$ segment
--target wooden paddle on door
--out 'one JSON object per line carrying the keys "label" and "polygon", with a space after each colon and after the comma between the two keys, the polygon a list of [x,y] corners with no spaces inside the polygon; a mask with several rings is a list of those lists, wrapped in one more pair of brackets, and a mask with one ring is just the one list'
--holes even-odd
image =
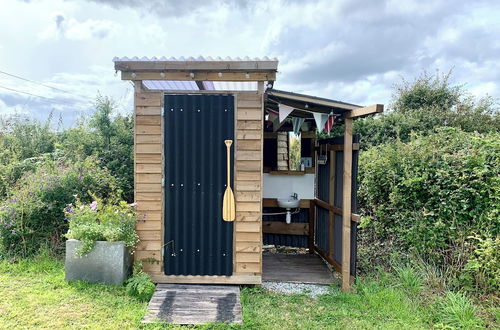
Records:
{"label": "wooden paddle on door", "polygon": [[235,201],[233,192],[230,185],[231,164],[230,159],[230,149],[233,142],[232,140],[224,140],[227,148],[227,187],[224,194],[223,199],[223,204],[222,215],[224,221],[235,221]]}

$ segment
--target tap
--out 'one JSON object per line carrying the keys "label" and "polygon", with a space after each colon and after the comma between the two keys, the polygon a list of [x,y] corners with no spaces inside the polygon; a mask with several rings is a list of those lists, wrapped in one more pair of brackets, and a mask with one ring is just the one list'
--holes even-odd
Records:
{"label": "tap", "polygon": [[298,199],[298,194],[294,192],[295,193],[292,193],[291,197],[296,198],[294,199]]}

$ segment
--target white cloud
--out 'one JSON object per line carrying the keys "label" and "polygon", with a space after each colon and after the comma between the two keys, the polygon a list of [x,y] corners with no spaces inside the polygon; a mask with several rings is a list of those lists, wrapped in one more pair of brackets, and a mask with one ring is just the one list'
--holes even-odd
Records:
{"label": "white cloud", "polygon": [[[122,111],[130,110],[132,97],[131,86],[115,75],[111,59],[115,56],[265,56],[278,57],[280,61],[277,88],[316,95],[358,104],[389,103],[393,85],[403,77],[411,81],[424,70],[446,72],[453,68],[453,83],[466,83],[473,94],[500,97],[500,38],[500,4],[492,0],[468,1],[420,1],[318,0],[312,1],[288,0],[224,1],[206,0],[173,1],[97,0],[42,0],[27,2],[12,0],[2,0],[0,7],[0,69],[39,81],[70,92],[65,93],[13,79],[0,82],[51,98],[50,102],[29,98],[28,106],[45,113],[54,107],[63,113],[88,113],[97,92],[114,97],[121,105]],[[7,107],[23,107],[27,98],[0,91],[1,113]]]}
{"label": "white cloud", "polygon": [[59,12],[52,13],[53,22],[44,30],[40,33],[40,37],[42,40],[47,39],[54,39],[65,38],[69,40],[82,40],[103,39],[108,37],[117,36],[120,34],[121,26],[115,22],[108,20],[102,20],[88,19],[80,23],[76,18],[66,18],[66,14]]}

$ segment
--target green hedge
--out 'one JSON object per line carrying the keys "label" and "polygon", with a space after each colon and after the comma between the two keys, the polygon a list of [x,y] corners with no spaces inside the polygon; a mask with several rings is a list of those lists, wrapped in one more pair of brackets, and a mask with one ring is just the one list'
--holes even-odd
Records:
{"label": "green hedge", "polygon": [[7,197],[0,205],[0,257],[23,257],[36,254],[42,246],[53,250],[60,248],[63,240],[62,235],[67,231],[68,225],[63,210],[66,205],[74,201],[76,195],[84,202],[90,202],[92,198],[91,193],[101,198],[114,197],[117,193],[115,179],[110,175],[108,170],[101,168],[95,158],[89,157],[84,161],[72,163],[62,163],[48,159],[33,172],[26,173],[9,192]]}
{"label": "green hedge", "polygon": [[362,267],[365,260],[375,263],[395,254],[415,254],[432,263],[452,268],[455,275],[463,284],[490,289],[499,289],[498,282],[492,279],[499,262],[494,260],[499,255],[492,252],[493,246],[499,248],[500,220],[500,134],[496,133],[485,135],[464,132],[454,128],[442,128],[428,136],[413,137],[409,143],[397,142],[371,148],[360,155],[360,171],[359,203],[363,214],[360,233],[361,243],[360,250]]}

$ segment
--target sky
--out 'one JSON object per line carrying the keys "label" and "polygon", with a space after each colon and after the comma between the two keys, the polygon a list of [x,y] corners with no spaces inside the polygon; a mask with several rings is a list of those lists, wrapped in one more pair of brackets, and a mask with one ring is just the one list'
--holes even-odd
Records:
{"label": "sky", "polygon": [[364,105],[379,103],[389,104],[396,84],[416,79],[425,71],[431,74],[452,72],[451,83],[461,84],[475,96],[500,98],[500,0],[435,0],[429,1],[385,0],[271,0],[183,0],[0,0],[0,115],[20,114],[45,121],[50,112],[66,126],[74,125],[77,118],[92,114],[97,94],[114,98],[118,112],[132,112],[133,90],[130,82],[122,81],[115,72],[112,60],[115,56],[218,57],[275,57],[279,60],[278,73],[274,88]]}

